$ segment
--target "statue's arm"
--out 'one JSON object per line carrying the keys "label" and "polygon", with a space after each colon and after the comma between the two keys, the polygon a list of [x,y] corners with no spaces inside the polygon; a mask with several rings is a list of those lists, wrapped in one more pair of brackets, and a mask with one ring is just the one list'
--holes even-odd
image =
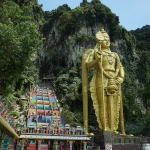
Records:
{"label": "statue's arm", "polygon": [[124,69],[120,61],[118,54],[116,52],[117,59],[116,72],[118,74],[116,79],[117,83],[117,84],[121,84],[124,80]]}
{"label": "statue's arm", "polygon": [[124,69],[121,63],[120,69],[120,73],[119,71],[120,77],[124,79]]}
{"label": "statue's arm", "polygon": [[121,63],[120,67],[119,72],[117,79],[117,83],[120,84],[124,81],[124,69]]}
{"label": "statue's arm", "polygon": [[101,60],[98,58],[96,59],[94,55],[94,49],[89,55],[86,61],[86,63],[88,68],[91,68],[97,65],[97,63]]}

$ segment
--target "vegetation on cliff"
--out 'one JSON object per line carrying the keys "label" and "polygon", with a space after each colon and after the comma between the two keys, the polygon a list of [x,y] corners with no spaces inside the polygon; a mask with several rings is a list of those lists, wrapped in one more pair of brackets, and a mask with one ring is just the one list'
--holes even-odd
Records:
{"label": "vegetation on cliff", "polygon": [[150,53],[150,25],[146,25],[141,28],[139,28],[133,31],[132,29],[131,33],[136,37],[136,52],[139,57],[138,66],[136,72],[136,77],[140,84],[138,84],[139,86],[139,92],[138,96],[141,100],[142,104],[143,104],[145,109],[145,113],[141,115],[139,123],[140,123],[142,127],[141,134],[145,135],[149,135],[150,133],[149,122],[150,124],[150,67],[149,69],[150,63],[150,57],[149,59]]}

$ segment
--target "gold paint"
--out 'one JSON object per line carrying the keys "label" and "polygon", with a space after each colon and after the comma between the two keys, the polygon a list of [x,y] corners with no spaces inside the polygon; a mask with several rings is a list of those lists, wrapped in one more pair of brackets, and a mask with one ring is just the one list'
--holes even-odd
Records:
{"label": "gold paint", "polygon": [[94,49],[89,49],[83,54],[82,59],[82,78],[83,100],[83,112],[84,126],[88,135],[88,94],[87,90],[88,84],[88,68],[96,67],[95,68],[97,69],[94,70],[92,79],[90,83],[90,88],[91,96],[93,103],[98,124],[99,124],[99,128],[104,131],[112,131],[117,133],[118,126],[119,122],[119,118],[120,118],[121,128],[121,132],[124,136],[125,133],[124,126],[123,111],[121,93],[121,83],[123,82],[124,78],[124,71],[119,58],[118,54],[114,52],[111,52],[110,48],[110,42],[108,34],[103,30],[97,33],[96,36],[97,43]]}

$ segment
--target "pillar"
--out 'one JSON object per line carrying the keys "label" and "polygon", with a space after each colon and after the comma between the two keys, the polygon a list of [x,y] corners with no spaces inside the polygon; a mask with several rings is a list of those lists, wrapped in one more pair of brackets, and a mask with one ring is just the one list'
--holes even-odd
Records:
{"label": "pillar", "polygon": [[77,147],[77,150],[80,150],[80,145],[79,141],[75,141],[78,143],[76,143]]}
{"label": "pillar", "polygon": [[66,147],[67,141],[64,141],[64,150],[66,150]]}
{"label": "pillar", "polygon": [[29,128],[27,128],[28,131],[27,132],[29,133]]}
{"label": "pillar", "polygon": [[53,148],[54,140],[50,140],[50,149],[48,150],[52,150]]}
{"label": "pillar", "polygon": [[37,128],[37,133],[39,133],[39,128]]}
{"label": "pillar", "polygon": [[22,140],[21,141],[21,150],[24,150],[24,145],[25,147],[24,142],[25,144],[25,139],[24,139]]}
{"label": "pillar", "polygon": [[70,146],[70,150],[72,150],[72,145],[73,141],[69,141]]}
{"label": "pillar", "polygon": [[83,143],[83,150],[86,150],[87,144],[87,142],[85,140]]}
{"label": "pillar", "polygon": [[38,150],[40,150],[40,145],[42,141],[43,140],[38,140]]}
{"label": "pillar", "polygon": [[83,150],[82,147],[82,142],[80,142],[80,146],[79,150]]}
{"label": "pillar", "polygon": [[32,128],[30,128],[29,131],[29,133],[32,133]]}
{"label": "pillar", "polygon": [[54,139],[53,150],[58,150],[58,142],[59,141],[55,140]]}
{"label": "pillar", "polygon": [[21,147],[20,140],[17,141],[16,149],[19,149]]}
{"label": "pillar", "polygon": [[48,141],[48,150],[50,150],[50,147],[51,143],[52,142]]}

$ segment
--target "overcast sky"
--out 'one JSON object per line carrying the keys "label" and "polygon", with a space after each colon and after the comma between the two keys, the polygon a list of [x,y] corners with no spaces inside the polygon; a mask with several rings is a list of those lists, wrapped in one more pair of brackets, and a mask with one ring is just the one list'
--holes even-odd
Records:
{"label": "overcast sky", "polygon": [[[119,15],[120,24],[128,30],[134,30],[138,28],[140,28],[145,25],[150,25],[150,0],[100,0],[100,1],[111,9],[113,13],[115,13],[118,17]],[[72,9],[78,6],[79,6],[82,1],[83,0],[38,0],[39,5],[40,4],[43,4],[43,10],[46,11],[50,11],[57,8],[59,6],[64,4],[68,4],[68,6],[72,8]],[[88,0],[89,2],[92,0]]]}

